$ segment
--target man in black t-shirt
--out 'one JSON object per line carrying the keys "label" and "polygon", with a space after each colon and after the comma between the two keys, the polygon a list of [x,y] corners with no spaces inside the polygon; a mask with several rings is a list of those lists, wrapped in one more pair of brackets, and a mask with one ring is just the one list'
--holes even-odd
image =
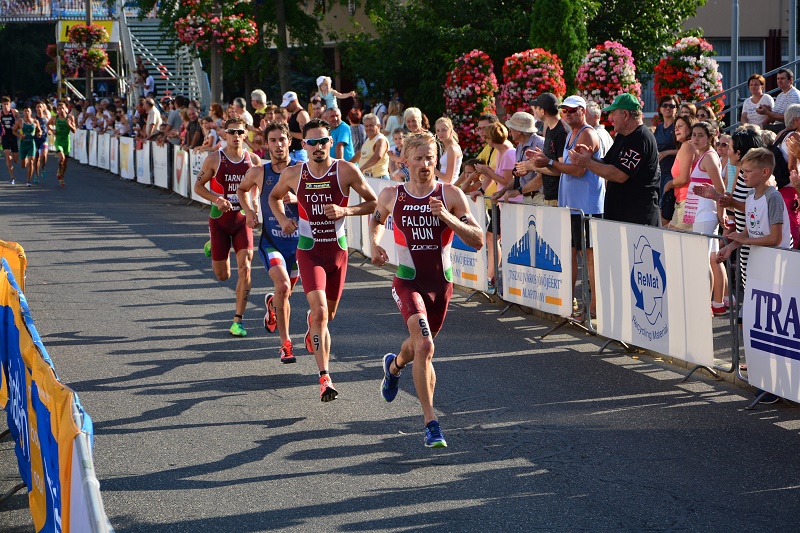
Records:
{"label": "man in black t-shirt", "polygon": [[580,144],[570,151],[570,161],[594,172],[607,180],[604,210],[604,219],[655,226],[660,226],[660,216],[658,206],[658,195],[660,184],[657,143],[651,131],[643,125],[641,107],[637,98],[631,94],[625,93],[617,96],[611,105],[602,110],[608,112],[616,133],[613,144],[602,160],[593,159],[591,148]]}
{"label": "man in black t-shirt", "polygon": [[537,172],[536,176],[523,188],[522,193],[536,192],[541,186],[544,196],[544,204],[558,206],[558,192],[560,180],[560,173],[551,167],[554,162],[563,161],[563,153],[566,142],[567,134],[566,128],[560,117],[559,111],[560,101],[553,93],[542,93],[531,104],[536,110],[543,112],[545,128],[544,137],[544,145],[541,151],[550,162],[544,167],[536,167],[533,161],[526,161],[518,164],[516,169],[520,172]]}

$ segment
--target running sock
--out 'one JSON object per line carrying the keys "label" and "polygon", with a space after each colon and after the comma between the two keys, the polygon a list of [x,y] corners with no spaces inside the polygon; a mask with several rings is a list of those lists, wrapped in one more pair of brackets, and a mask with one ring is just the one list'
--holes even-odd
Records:
{"label": "running sock", "polygon": [[328,375],[328,371],[326,370],[323,370],[319,371],[319,376],[321,377],[325,375]]}

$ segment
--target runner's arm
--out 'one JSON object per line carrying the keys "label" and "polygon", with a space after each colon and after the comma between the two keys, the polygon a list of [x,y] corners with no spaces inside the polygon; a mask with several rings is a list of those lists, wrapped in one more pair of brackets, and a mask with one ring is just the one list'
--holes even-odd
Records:
{"label": "runner's arm", "polygon": [[446,184],[443,188],[443,195],[447,201],[448,211],[442,201],[431,196],[430,201],[431,213],[436,216],[451,228],[457,236],[461,238],[465,244],[479,250],[484,246],[483,231],[477,223],[471,213],[464,193],[456,187]]}
{"label": "runner's arm", "polygon": [[361,172],[355,165],[345,162],[340,162],[339,167],[340,179],[345,187],[342,189],[348,191],[351,187],[361,196],[362,202],[354,206],[343,207],[333,204],[328,204],[324,207],[326,216],[330,219],[334,220],[346,216],[354,216],[367,215],[373,212],[377,205],[377,198],[373,190],[366,180]]}
{"label": "runner's arm", "polygon": [[249,227],[254,228],[258,225],[258,215],[255,202],[251,201],[252,196],[250,191],[254,188],[256,195],[263,185],[263,170],[258,167],[251,167],[246,173],[244,178],[237,188],[237,194],[240,204],[246,215],[246,222]]}
{"label": "runner's arm", "polygon": [[285,215],[284,198],[291,190],[291,186],[292,180],[299,180],[299,175],[302,165],[295,166],[286,168],[281,174],[279,179],[271,191],[269,198],[269,205],[272,212],[278,221],[282,229],[287,235],[291,235],[298,229],[298,223]]}
{"label": "runner's arm", "polygon": [[391,211],[396,193],[397,186],[384,188],[378,197],[375,211],[369,218],[369,236],[371,248],[371,262],[377,266],[383,266],[388,260],[388,255],[385,249],[378,244],[382,238],[385,228],[385,223]]}
{"label": "runner's arm", "polygon": [[194,185],[194,193],[201,197],[216,205],[221,211],[226,212],[232,208],[232,204],[223,196],[215,193],[209,190],[205,185],[214,177],[215,171],[215,166],[218,164],[219,156],[210,155],[204,162],[198,175],[197,180]]}

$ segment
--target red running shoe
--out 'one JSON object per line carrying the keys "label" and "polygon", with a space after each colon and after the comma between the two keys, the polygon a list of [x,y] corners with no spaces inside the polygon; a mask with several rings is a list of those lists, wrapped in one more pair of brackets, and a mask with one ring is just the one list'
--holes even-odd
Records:
{"label": "red running shoe", "polygon": [[319,378],[320,384],[320,398],[322,402],[329,402],[336,399],[338,392],[333,386],[331,379],[329,375],[324,375]]}
{"label": "red running shoe", "polygon": [[281,362],[285,364],[294,363],[297,361],[293,353],[293,346],[291,340],[286,340],[281,348],[279,352]]}
{"label": "red running shoe", "polygon": [[274,332],[277,326],[277,321],[275,308],[274,303],[274,293],[268,293],[265,297],[265,304],[267,311],[264,318],[264,326],[267,331],[271,333]]}

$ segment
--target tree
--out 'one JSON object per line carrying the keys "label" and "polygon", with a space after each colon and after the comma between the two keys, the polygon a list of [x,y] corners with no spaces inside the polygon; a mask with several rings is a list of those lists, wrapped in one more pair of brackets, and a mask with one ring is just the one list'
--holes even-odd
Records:
{"label": "tree", "polygon": [[589,11],[591,7],[586,0],[535,0],[531,13],[530,43],[533,48],[542,48],[557,55],[561,60],[568,92],[572,94],[574,87],[574,82],[577,70],[589,48],[586,24]]}
{"label": "tree", "polygon": [[696,15],[698,8],[706,5],[706,0],[653,0],[646,2],[639,0],[598,0],[598,9],[587,26],[590,43],[597,44],[609,40],[618,41],[632,51],[640,77],[652,72],[665,46],[670,46],[679,38],[691,33],[683,30],[682,25],[685,20]]}
{"label": "tree", "polygon": [[502,68],[503,58],[515,52],[529,48],[526,36],[529,30],[530,0],[411,0],[402,4],[396,0],[389,0],[385,4],[366,8],[378,35],[376,39],[357,28],[340,45],[343,67],[351,77],[365,79],[373,94],[388,95],[395,90],[402,94],[408,106],[420,107],[433,120],[444,112],[442,85],[456,58],[476,48],[485,51],[494,61],[496,70]]}

